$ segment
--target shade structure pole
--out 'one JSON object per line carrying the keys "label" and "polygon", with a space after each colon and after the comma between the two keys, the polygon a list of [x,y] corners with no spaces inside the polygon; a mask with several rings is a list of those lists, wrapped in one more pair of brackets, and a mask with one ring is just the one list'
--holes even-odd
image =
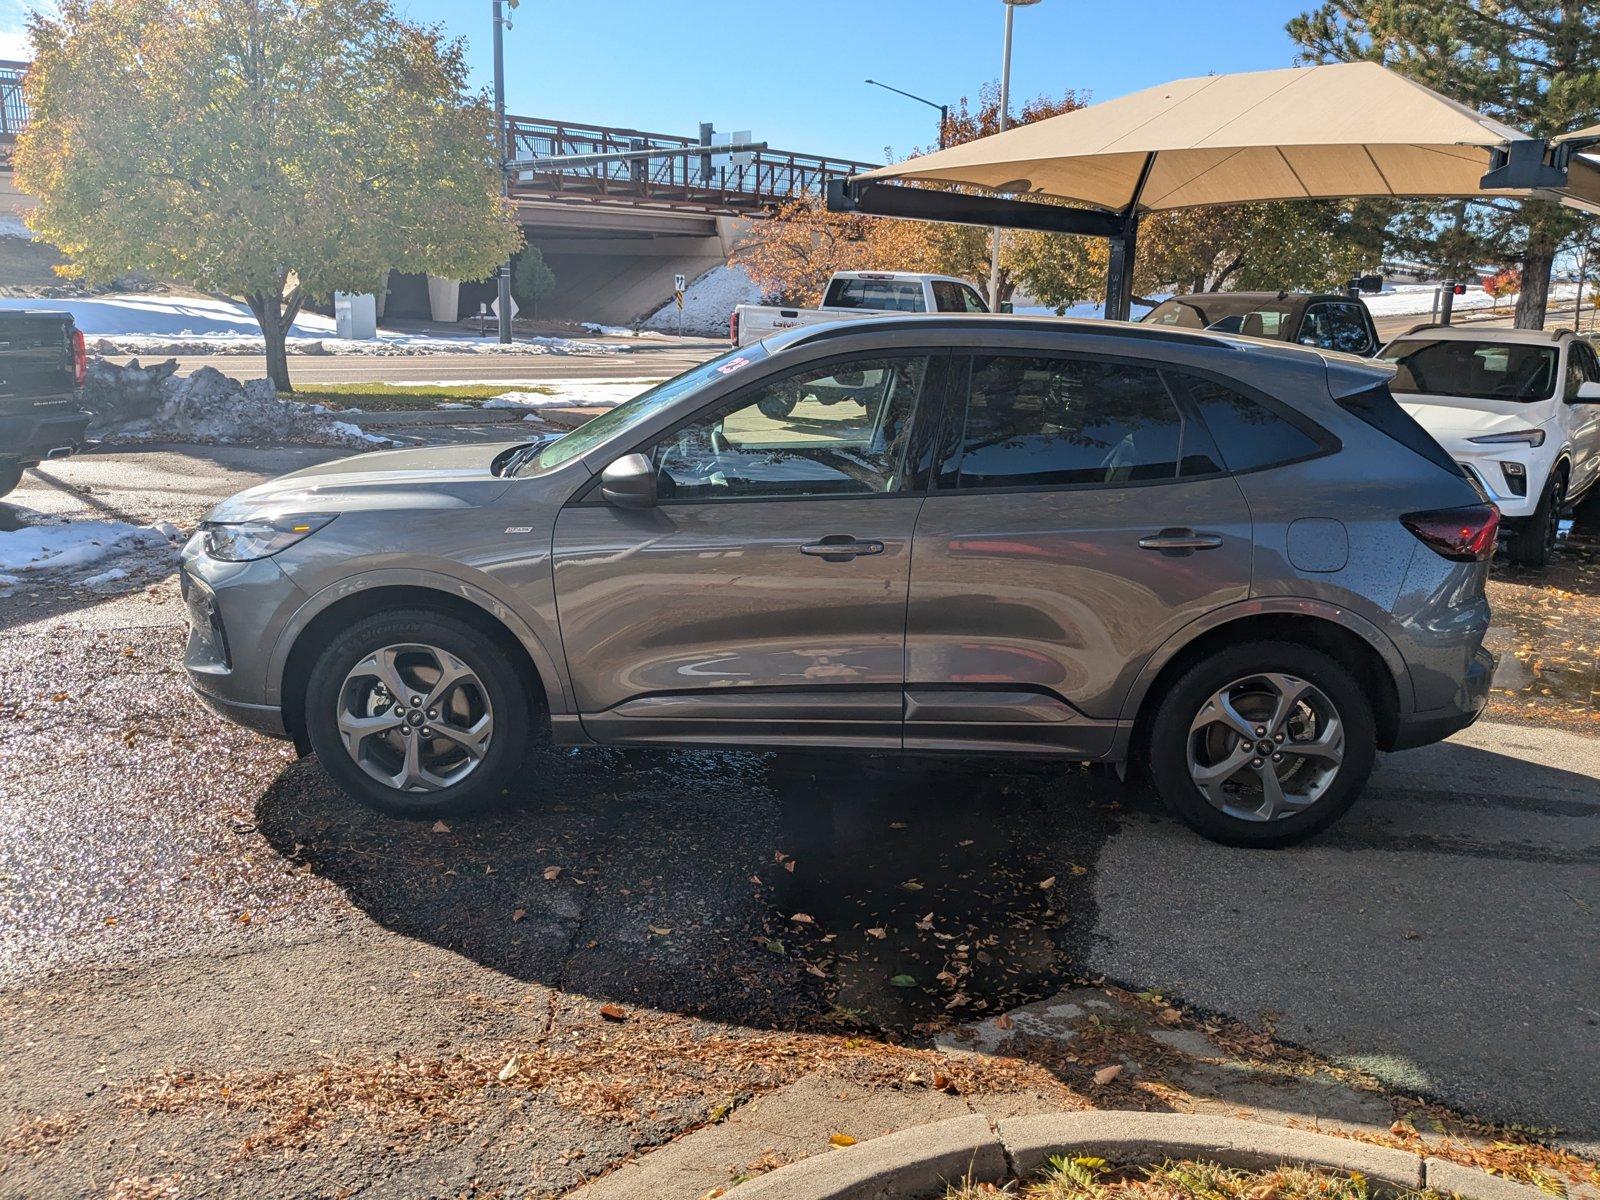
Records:
{"label": "shade structure pole", "polygon": [[1122,231],[1109,238],[1109,251],[1105,311],[1105,319],[1124,321],[1130,319],[1133,290],[1133,274],[1137,251],[1138,229],[1138,217],[1135,213],[1125,222]]}

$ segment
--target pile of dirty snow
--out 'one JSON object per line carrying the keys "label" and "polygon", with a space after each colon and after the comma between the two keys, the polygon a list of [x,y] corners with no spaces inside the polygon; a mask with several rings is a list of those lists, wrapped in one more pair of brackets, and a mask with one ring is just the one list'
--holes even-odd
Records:
{"label": "pile of dirty snow", "polygon": [[0,533],[0,590],[20,586],[29,576],[44,573],[79,572],[110,559],[134,563],[106,569],[77,580],[77,584],[92,588],[108,586],[132,576],[139,565],[167,565],[181,546],[184,537],[177,527],[166,521],[147,526],[109,520],[72,520],[22,509],[14,509],[24,522],[15,530]]}
{"label": "pile of dirty snow", "polygon": [[[117,440],[172,440],[215,444],[291,442],[365,449],[394,444],[392,439],[365,432],[352,423],[336,419],[327,407],[280,400],[270,380],[260,379],[241,383],[208,366],[185,377],[164,376],[156,387],[159,397],[151,410],[114,424],[107,432]],[[130,415],[136,411],[130,404],[120,411]],[[165,371],[164,366],[142,369],[147,372]],[[122,368],[123,375],[131,374],[131,368]]]}

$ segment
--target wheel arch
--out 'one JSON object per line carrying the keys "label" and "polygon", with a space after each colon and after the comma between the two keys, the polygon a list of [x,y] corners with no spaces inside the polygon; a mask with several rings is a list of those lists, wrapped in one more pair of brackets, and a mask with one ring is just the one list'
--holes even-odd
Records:
{"label": "wheel arch", "polygon": [[1150,657],[1137,678],[1123,709],[1123,721],[1131,722],[1130,757],[1143,762],[1150,727],[1160,701],[1174,681],[1196,663],[1222,647],[1248,641],[1281,640],[1315,647],[1350,668],[1373,707],[1380,749],[1389,749],[1399,732],[1400,717],[1415,707],[1409,671],[1395,644],[1372,623],[1347,611],[1315,601],[1286,599],[1278,602],[1247,602],[1224,609],[1174,635]]}
{"label": "wheel arch", "polygon": [[528,682],[530,700],[552,716],[568,712],[568,689],[561,662],[526,620],[480,587],[445,576],[414,570],[386,570],[346,579],[325,588],[299,608],[275,642],[268,673],[269,701],[281,705],[285,726],[299,747],[304,750],[304,682],[319,652],[340,629],[369,615],[402,607],[430,607],[472,623],[501,642]]}

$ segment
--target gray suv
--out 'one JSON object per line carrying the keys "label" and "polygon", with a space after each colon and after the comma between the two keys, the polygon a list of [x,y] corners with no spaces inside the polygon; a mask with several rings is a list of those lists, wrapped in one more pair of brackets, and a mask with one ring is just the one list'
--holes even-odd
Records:
{"label": "gray suv", "polygon": [[1498,512],[1388,395],[1388,369],[1312,350],[1146,326],[999,317],[882,317],[786,332],[681,374],[565,436],[519,445],[468,445],[373,453],[296,472],[221,503],[185,550],[182,577],[192,625],[185,665],[200,696],[230,718],[311,749],[348,794],[392,813],[428,816],[487,803],[528,780],[525,752],[533,742],[1017,753],[1145,766],[1172,811],[1206,837],[1243,846],[1288,844],[1326,827],[1358,796],[1379,751],[1433,742],[1473,722],[1484,706],[1494,659],[1480,645],[1490,620],[1484,589]]}

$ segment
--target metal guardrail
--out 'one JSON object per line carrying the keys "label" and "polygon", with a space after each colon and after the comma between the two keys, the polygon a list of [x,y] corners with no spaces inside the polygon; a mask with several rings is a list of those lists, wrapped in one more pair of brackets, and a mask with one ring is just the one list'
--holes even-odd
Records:
{"label": "metal guardrail", "polygon": [[873,164],[802,153],[769,149],[737,157],[688,137],[556,120],[510,117],[508,121],[512,158],[522,160],[586,154],[609,154],[652,149],[686,152],[655,160],[613,162],[530,173],[512,185],[517,198],[604,202],[642,207],[749,213],[804,196],[822,196],[829,181],[869,169]]}
{"label": "metal guardrail", "polygon": [[[701,143],[694,138],[559,120],[507,117],[512,159],[535,159],[577,154],[609,154],[632,150],[667,149],[697,151],[649,161],[616,162],[536,172],[513,183],[513,197],[573,203],[596,202],[643,207],[734,213],[766,209],[802,196],[822,196],[830,180],[856,174],[875,165],[809,154],[770,150],[736,157],[710,146],[708,154],[698,152]],[[7,159],[16,134],[27,125],[29,115],[22,85],[30,63],[0,60],[0,162]]]}

